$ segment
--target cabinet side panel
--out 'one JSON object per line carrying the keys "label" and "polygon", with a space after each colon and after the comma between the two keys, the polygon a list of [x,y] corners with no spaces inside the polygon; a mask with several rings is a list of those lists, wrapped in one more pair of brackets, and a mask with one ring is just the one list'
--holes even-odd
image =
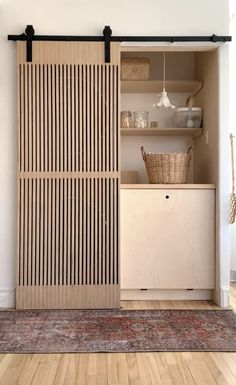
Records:
{"label": "cabinet side panel", "polygon": [[195,53],[196,63],[196,78],[204,82],[203,88],[196,97],[195,102],[195,106],[203,107],[203,122],[204,130],[203,135],[195,139],[194,150],[194,183],[213,183],[217,184],[218,180],[218,50],[213,50],[215,51]]}

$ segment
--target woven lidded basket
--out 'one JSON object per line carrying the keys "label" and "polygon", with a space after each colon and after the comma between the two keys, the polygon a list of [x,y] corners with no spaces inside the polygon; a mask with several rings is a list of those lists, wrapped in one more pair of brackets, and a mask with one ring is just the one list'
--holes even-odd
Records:
{"label": "woven lidded basket", "polygon": [[123,58],[121,62],[121,80],[148,80],[149,78],[149,72],[150,62],[148,58]]}
{"label": "woven lidded basket", "polygon": [[142,154],[145,164],[150,184],[186,184],[188,177],[188,173],[191,157],[190,151],[192,150],[192,147],[189,148],[187,153],[164,153],[150,154],[145,152],[142,145],[141,150]]}

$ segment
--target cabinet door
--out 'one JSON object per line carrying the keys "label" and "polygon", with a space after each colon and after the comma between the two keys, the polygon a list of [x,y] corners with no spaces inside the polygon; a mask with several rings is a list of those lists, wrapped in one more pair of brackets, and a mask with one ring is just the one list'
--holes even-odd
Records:
{"label": "cabinet door", "polygon": [[209,289],[214,288],[215,222],[215,190],[201,190],[147,189],[123,189],[121,193],[121,288],[126,289],[154,288],[163,289]]}

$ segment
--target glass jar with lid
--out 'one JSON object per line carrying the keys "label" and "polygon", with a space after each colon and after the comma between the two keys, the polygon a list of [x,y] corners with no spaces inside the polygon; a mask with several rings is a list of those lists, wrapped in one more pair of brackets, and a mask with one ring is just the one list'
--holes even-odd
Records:
{"label": "glass jar with lid", "polygon": [[138,111],[134,112],[134,124],[135,128],[147,128],[148,126],[148,112],[146,111]]}
{"label": "glass jar with lid", "polygon": [[121,111],[121,128],[128,128],[132,127],[132,115],[131,111]]}

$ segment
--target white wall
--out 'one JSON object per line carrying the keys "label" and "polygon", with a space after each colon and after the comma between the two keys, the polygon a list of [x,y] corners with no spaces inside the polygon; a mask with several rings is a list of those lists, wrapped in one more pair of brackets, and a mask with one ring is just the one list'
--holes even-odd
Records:
{"label": "white wall", "polygon": [[213,33],[221,35],[228,34],[228,0],[150,0],[146,1],[140,0],[89,0],[0,0],[0,121],[0,179],[1,183],[0,198],[0,306],[14,306],[14,297],[11,290],[15,287],[15,255],[16,233],[16,100],[15,51],[14,42],[7,42],[7,34],[18,34],[24,31],[26,24],[33,24],[37,34],[101,34],[104,25],[110,25],[114,35],[166,35],[208,35]]}
{"label": "white wall", "polygon": [[[232,0],[231,8],[230,32],[233,38],[232,43],[230,47],[230,95],[231,103],[230,126],[230,131],[236,136],[236,113],[235,109],[236,91],[236,69],[235,71],[236,65],[236,2]],[[236,280],[236,224],[233,224],[231,229],[232,233],[231,244],[231,279]],[[236,152],[236,139],[234,139],[234,147]],[[236,170],[236,154],[235,155],[235,172]]]}

